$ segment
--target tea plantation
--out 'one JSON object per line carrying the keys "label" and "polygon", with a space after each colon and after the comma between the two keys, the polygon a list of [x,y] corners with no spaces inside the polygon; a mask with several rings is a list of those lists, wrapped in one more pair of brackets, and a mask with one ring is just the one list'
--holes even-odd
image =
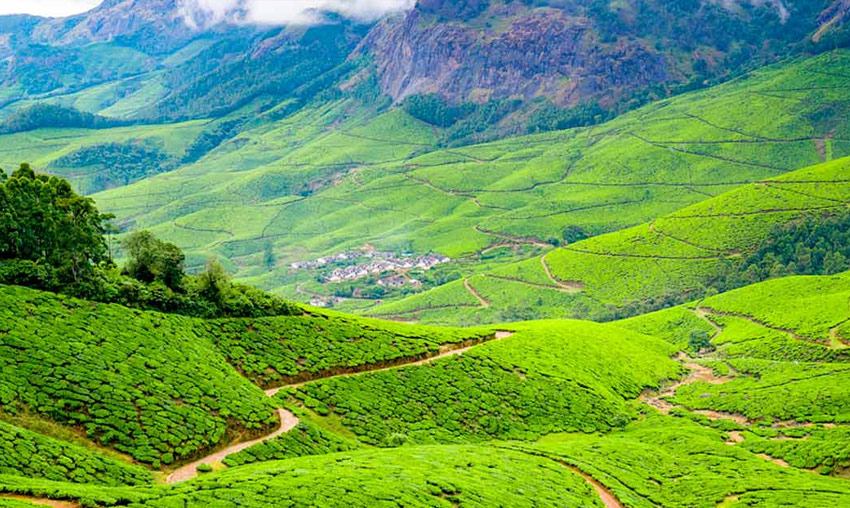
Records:
{"label": "tea plantation", "polygon": [[513,308],[533,308],[536,316],[551,317],[582,316],[605,320],[624,315],[632,315],[697,298],[702,295],[754,282],[747,273],[738,273],[738,265],[779,227],[805,219],[845,213],[850,197],[850,185],[846,177],[850,167],[850,157],[777,176],[751,185],[746,185],[687,207],[646,224],[594,237],[552,251],[540,258],[497,268],[473,279],[480,295],[493,304],[485,312],[469,315],[467,307],[457,305],[449,287],[440,287],[402,300],[373,307],[367,312],[382,316],[414,317],[424,322],[450,323],[471,321],[471,316],[480,317],[478,323],[510,319]]}
{"label": "tea plantation", "polygon": [[191,320],[177,316],[132,311],[116,305],[101,305],[26,289],[6,286],[0,288],[0,409],[11,414],[27,409],[64,424],[83,428],[92,440],[119,450],[156,467],[192,456],[239,432],[261,433],[274,423],[273,407],[260,390],[238,374],[215,349],[214,344],[197,333]]}
{"label": "tea plantation", "polygon": [[244,376],[265,385],[296,379],[309,379],[330,373],[425,358],[440,352],[440,346],[459,347],[493,338],[493,331],[435,329],[329,314],[261,319],[206,320],[134,310],[115,305],[98,304],[18,287],[0,285],[0,411],[10,414],[33,413],[64,425],[81,428],[92,442],[121,451],[156,468],[181,462],[240,437],[267,433],[275,423],[274,403]]}
{"label": "tea plantation", "polygon": [[587,432],[602,431],[625,425],[634,413],[625,400],[637,397],[644,388],[657,386],[661,380],[678,376],[678,365],[669,359],[675,350],[663,341],[612,327],[584,322],[542,322],[517,326],[515,336],[478,347],[457,358],[439,360],[430,365],[338,378],[307,384],[293,392],[295,399],[320,415],[338,414],[342,424],[367,444],[385,446],[404,443],[465,442],[489,439],[531,439],[547,433],[579,430]]}
{"label": "tea plantation", "polygon": [[0,474],[15,474],[34,478],[106,485],[138,485],[152,482],[152,476],[146,469],[106,457],[82,447],[44,436],[0,421]]}
{"label": "tea plantation", "polygon": [[[850,53],[846,49],[763,68],[719,86],[656,102],[597,126],[512,138],[485,144],[440,149],[432,128],[398,109],[382,114],[358,108],[351,98],[310,106],[278,122],[254,126],[197,162],[168,173],[94,195],[99,206],[135,228],[147,228],[187,250],[198,263],[212,254],[232,260],[230,267],[244,281],[293,297],[306,298],[295,289],[303,280],[286,266],[369,244],[381,249],[441,253],[453,258],[472,258],[494,244],[565,243],[574,227],[592,237],[650,221],[748,183],[774,179],[784,173],[850,155],[850,132],[843,112],[848,104],[846,68]],[[622,263],[619,272],[652,269],[661,279],[645,291],[632,296],[624,285],[610,289],[614,301],[645,294],[673,277],[651,263]],[[461,308],[455,317],[435,309],[441,323],[474,315],[477,311]],[[551,260],[557,275],[568,282],[570,264]],[[569,253],[585,267],[600,260],[593,254]],[[719,250],[718,235],[706,231],[710,241],[695,244]],[[671,273],[688,275],[693,263],[673,265]],[[563,317],[554,305],[535,317]],[[268,265],[264,254],[271,245],[275,266]],[[658,226],[659,230],[675,237],[678,229]],[[467,277],[484,268],[468,268]],[[607,292],[604,285],[589,290]],[[498,312],[488,321],[499,322]],[[704,228],[690,227],[694,235]],[[684,286],[697,280],[689,276]],[[332,286],[322,290],[332,296]]]}
{"label": "tea plantation", "polygon": [[471,344],[485,341],[493,336],[493,332],[488,330],[480,331],[405,325],[331,313],[316,313],[312,315],[268,318],[251,320],[245,319],[216,320],[205,323],[205,330],[232,364],[258,385],[274,386],[321,377],[350,370],[361,370],[366,365],[376,366],[406,361],[439,353],[440,346],[459,347],[465,343]]}
{"label": "tea plantation", "polygon": [[244,466],[173,488],[113,488],[80,486],[64,483],[17,479],[0,476],[0,489],[29,494],[38,497],[48,495],[53,498],[80,499],[88,506],[171,507],[175,506],[206,507],[325,506],[329,507],[358,506],[397,506],[428,507],[465,505],[484,508],[504,504],[519,507],[549,506],[558,507],[586,506],[603,507],[597,495],[581,477],[557,462],[522,453],[486,447],[410,447],[394,450],[352,452]]}

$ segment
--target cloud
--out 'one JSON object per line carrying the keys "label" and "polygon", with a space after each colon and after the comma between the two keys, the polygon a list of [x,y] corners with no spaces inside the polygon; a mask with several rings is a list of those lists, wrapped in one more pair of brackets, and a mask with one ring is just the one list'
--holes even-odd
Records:
{"label": "cloud", "polygon": [[29,14],[50,17],[61,17],[81,13],[89,10],[100,4],[103,0],[0,0],[0,15],[11,14]]}
{"label": "cloud", "polygon": [[228,22],[242,24],[294,25],[315,24],[321,22],[324,14],[331,12],[362,21],[371,21],[388,13],[412,9],[416,0],[184,0],[181,11],[189,26],[202,26],[222,22]]}

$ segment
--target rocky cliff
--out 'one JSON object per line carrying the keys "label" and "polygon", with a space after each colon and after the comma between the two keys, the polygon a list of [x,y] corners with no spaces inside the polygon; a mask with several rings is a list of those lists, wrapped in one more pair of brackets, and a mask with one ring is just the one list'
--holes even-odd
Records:
{"label": "rocky cliff", "polygon": [[813,0],[791,3],[780,0],[712,0],[685,2],[634,0],[614,3],[598,0],[582,1],[422,0],[408,15],[384,20],[373,29],[358,51],[373,58],[382,90],[398,101],[412,94],[439,93],[453,102],[480,102],[495,98],[544,96],[563,107],[592,99],[611,103],[637,89],[680,84],[730,74],[748,64],[782,56],[788,45],[797,44],[817,29],[819,15],[830,2]]}

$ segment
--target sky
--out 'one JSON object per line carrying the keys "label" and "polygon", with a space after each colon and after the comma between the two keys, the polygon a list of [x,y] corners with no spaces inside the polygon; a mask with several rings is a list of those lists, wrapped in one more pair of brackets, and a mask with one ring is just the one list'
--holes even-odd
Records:
{"label": "sky", "polygon": [[[213,19],[224,20],[229,10],[235,7],[241,2],[246,9],[246,13],[239,21],[245,23],[280,24],[295,23],[310,23],[317,18],[311,11],[316,9],[337,12],[347,16],[359,19],[375,19],[386,13],[411,8],[416,0],[184,0],[184,11],[202,10],[213,15]],[[100,4],[102,0],[0,0],[0,15],[25,13],[43,16],[60,17],[84,12]]]}
{"label": "sky", "polygon": [[65,16],[84,12],[98,5],[103,0],[0,0],[0,14],[19,14],[23,13],[44,16]]}

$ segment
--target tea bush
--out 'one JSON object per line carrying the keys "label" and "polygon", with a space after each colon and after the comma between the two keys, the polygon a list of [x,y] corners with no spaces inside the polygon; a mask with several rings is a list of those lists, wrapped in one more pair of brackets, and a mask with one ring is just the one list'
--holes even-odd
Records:
{"label": "tea bush", "polygon": [[184,317],[130,310],[116,305],[97,304],[18,287],[0,286],[0,410],[13,413],[22,407],[63,424],[83,427],[91,439],[129,454],[139,461],[158,466],[193,456],[221,442],[237,431],[261,432],[275,423],[274,406],[262,392],[237,373],[216,350],[212,342],[195,329],[196,320]]}
{"label": "tea bush", "polygon": [[4,422],[0,422],[0,474],[6,474],[53,480],[116,486],[117,485],[139,485],[153,482],[151,473],[141,467],[135,466],[106,457],[85,448],[49,438]]}

